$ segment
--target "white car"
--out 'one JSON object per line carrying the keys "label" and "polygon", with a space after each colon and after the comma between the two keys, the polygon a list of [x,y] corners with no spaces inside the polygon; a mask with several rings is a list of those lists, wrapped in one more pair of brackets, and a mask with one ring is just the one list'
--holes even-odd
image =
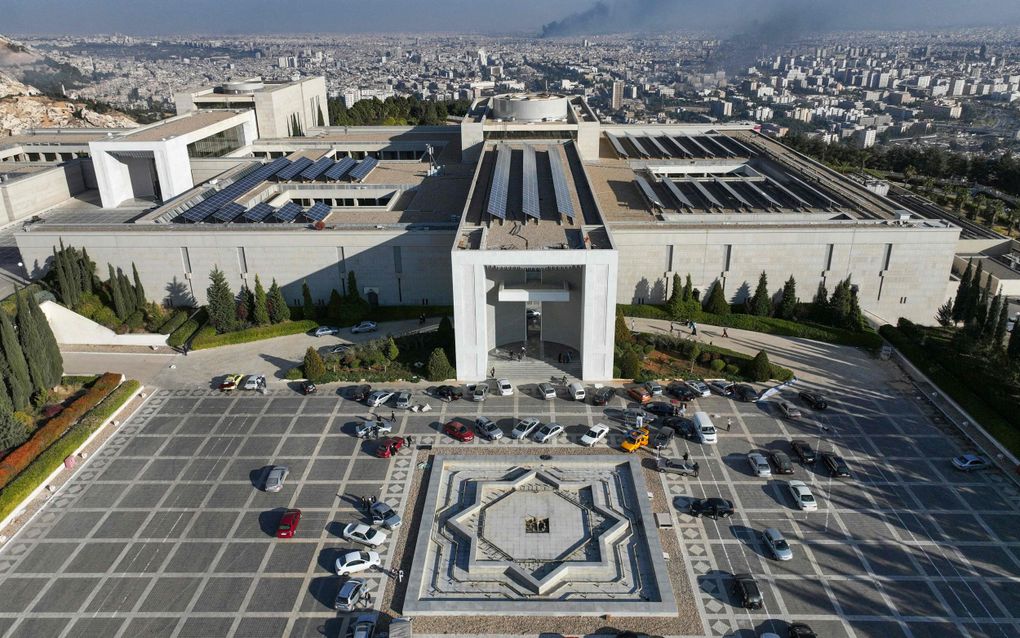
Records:
{"label": "white car", "polygon": [[377,407],[386,403],[395,394],[391,391],[382,390],[372,391],[366,399],[366,404],[370,407]]}
{"label": "white car", "polygon": [[343,354],[351,350],[353,346],[349,344],[339,344],[330,348],[328,352],[331,354]]}
{"label": "white car", "polygon": [[711,396],[711,390],[702,380],[691,379],[684,382],[687,387],[689,388],[699,396],[703,397],[707,397]]}
{"label": "white car", "polygon": [[778,529],[774,528],[768,528],[763,531],[762,538],[763,542],[775,559],[782,561],[792,560],[793,556],[792,550],[789,544]]}
{"label": "white car", "polygon": [[528,417],[519,420],[510,433],[510,437],[513,439],[522,439],[526,437],[542,423],[536,418]]}
{"label": "white car", "polygon": [[339,328],[328,326],[319,326],[314,332],[314,336],[319,337],[330,335],[335,335],[339,333]]}
{"label": "white car", "polygon": [[379,436],[389,434],[392,430],[392,423],[387,421],[365,420],[355,425],[355,433],[358,438],[365,438],[371,435]]}
{"label": "white car", "polygon": [[654,381],[649,381],[644,384],[645,389],[654,397],[663,395],[663,390],[661,386],[658,382]]}
{"label": "white car", "polygon": [[351,333],[356,334],[358,333],[373,332],[377,330],[377,323],[370,321],[363,321],[356,325],[351,328]]}
{"label": "white car", "polygon": [[498,389],[498,394],[501,396],[511,396],[515,393],[512,385],[508,379],[502,378],[497,380],[496,384]]}
{"label": "white car", "polygon": [[409,391],[401,391],[396,394],[396,397],[394,403],[395,407],[399,409],[409,409],[411,406],[412,393]]}
{"label": "white car", "polygon": [[609,432],[609,427],[601,422],[592,426],[580,439],[581,444],[588,447],[592,447],[602,440],[606,438]]}
{"label": "white car", "polygon": [[373,547],[377,547],[386,541],[387,535],[383,532],[361,523],[349,523],[343,530],[342,534],[345,539]]}
{"label": "white car", "polygon": [[470,387],[473,401],[478,402],[484,401],[490,391],[490,389],[487,382],[482,381]]}
{"label": "white car", "polygon": [[788,481],[788,488],[798,508],[804,511],[814,511],[818,509],[818,504],[807,485],[801,481]]}
{"label": "white car", "polygon": [[264,375],[248,375],[245,380],[242,386],[243,390],[257,390],[262,387],[265,387],[266,383],[266,379]]}
{"label": "white car", "polygon": [[771,477],[771,467],[766,457],[758,452],[752,452],[747,455],[747,459],[754,474],[759,477]]}
{"label": "white car", "polygon": [[555,388],[552,384],[548,383],[540,383],[537,388],[539,396],[547,400],[554,399],[556,398],[556,392]]}
{"label": "white car", "polygon": [[379,553],[372,551],[354,551],[345,554],[337,558],[335,562],[335,571],[338,576],[343,576],[367,570],[381,565],[381,559]]}
{"label": "white car", "polygon": [[586,397],[586,392],[584,386],[576,382],[572,382],[567,387],[568,392],[573,400],[578,401],[584,401]]}
{"label": "white car", "polygon": [[549,423],[542,426],[534,433],[533,440],[538,443],[546,443],[563,433],[564,429],[562,426],[556,423]]}

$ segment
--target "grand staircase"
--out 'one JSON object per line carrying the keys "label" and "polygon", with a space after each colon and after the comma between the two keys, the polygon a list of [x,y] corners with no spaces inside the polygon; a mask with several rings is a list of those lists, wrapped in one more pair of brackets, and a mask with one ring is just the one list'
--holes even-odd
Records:
{"label": "grand staircase", "polygon": [[536,359],[526,358],[522,361],[511,361],[501,358],[489,358],[489,369],[495,367],[495,378],[506,378],[516,385],[523,383],[537,383],[550,381],[554,378],[558,380],[565,375],[569,381],[580,381],[582,370],[581,364],[578,360],[568,364],[552,363]]}

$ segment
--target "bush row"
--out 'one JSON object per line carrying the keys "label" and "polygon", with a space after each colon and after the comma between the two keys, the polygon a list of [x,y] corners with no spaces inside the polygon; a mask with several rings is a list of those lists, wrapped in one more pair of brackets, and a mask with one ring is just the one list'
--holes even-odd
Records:
{"label": "bush row", "polygon": [[[730,350],[726,348],[694,341],[681,337],[662,334],[641,333],[640,337],[642,342],[652,346],[659,351],[681,359],[685,358],[688,360],[696,343],[700,354],[697,360],[700,365],[727,379],[737,381],[749,380],[746,375],[754,356]],[[790,380],[794,375],[793,370],[771,363],[771,378],[783,382]],[[699,377],[701,372],[688,373],[682,370],[677,376],[682,379]]]}
{"label": "bush row", "polygon": [[123,383],[87,414],[62,437],[42,453],[24,470],[0,492],[0,520],[4,519],[12,512],[54,471],[87,440],[89,436],[125,403],[141,387],[138,381],[131,380]]}
{"label": "bush row", "polygon": [[189,318],[182,325],[172,332],[168,338],[167,342],[171,347],[178,348],[186,344],[191,337],[208,321],[208,315],[205,307],[201,308]]}
{"label": "bush row", "polygon": [[5,457],[0,463],[0,488],[6,485],[44,451],[67,432],[70,427],[111,393],[120,384],[121,374],[105,373],[91,385],[85,393],[76,399],[60,413],[38,428],[28,440]]}
{"label": "bush row", "polygon": [[179,328],[187,321],[191,311],[179,309],[174,311],[168,319],[157,329],[160,334],[168,335],[170,334]]}
{"label": "bush row", "polygon": [[[386,371],[352,370],[326,371],[325,375],[316,383],[322,384],[336,382],[359,382],[363,380],[370,383],[396,382],[402,380],[408,381],[415,377],[404,368],[398,366]],[[305,379],[303,366],[299,365],[291,368],[285,373],[284,378],[292,381]]]}
{"label": "bush row", "polygon": [[192,340],[191,347],[195,350],[245,343],[283,336],[303,333],[315,329],[319,324],[313,320],[302,320],[298,321],[288,321],[277,324],[253,327],[233,332],[217,334],[213,325],[206,326],[199,330]]}
{"label": "bush row", "polygon": [[63,375],[61,381],[61,385],[77,385],[86,386],[98,379],[98,375]]}

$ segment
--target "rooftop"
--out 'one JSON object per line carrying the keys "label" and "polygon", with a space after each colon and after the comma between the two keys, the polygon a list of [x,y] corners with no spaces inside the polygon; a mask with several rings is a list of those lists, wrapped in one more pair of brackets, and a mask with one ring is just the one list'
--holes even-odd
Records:
{"label": "rooftop", "polygon": [[143,142],[158,141],[192,133],[236,116],[238,112],[231,110],[202,110],[171,118],[130,132],[120,138],[134,142]]}

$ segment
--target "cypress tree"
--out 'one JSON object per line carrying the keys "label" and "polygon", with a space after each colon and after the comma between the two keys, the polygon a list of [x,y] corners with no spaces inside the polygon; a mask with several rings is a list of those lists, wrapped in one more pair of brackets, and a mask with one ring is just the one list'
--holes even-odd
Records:
{"label": "cypress tree", "polygon": [[851,297],[849,277],[836,285],[829,302],[829,306],[833,322],[839,326],[847,327],[850,323],[851,307]]}
{"label": "cypress tree", "polygon": [[687,273],[682,293],[682,301],[687,302],[693,300],[693,286],[691,276],[689,273]]}
{"label": "cypress tree", "polygon": [[853,288],[850,288],[850,305],[845,327],[850,330],[857,332],[862,331],[865,325],[862,311],[859,303],[858,294]]}
{"label": "cypress tree", "polygon": [[708,313],[720,315],[729,315],[731,310],[729,304],[726,300],[722,282],[718,280],[714,282],[713,287],[709,295],[705,309]]}
{"label": "cypress tree", "polygon": [[973,276],[973,259],[970,259],[965,270],[960,279],[957,292],[953,304],[953,320],[957,322],[965,320],[969,298],[969,290]]}
{"label": "cypress tree", "polygon": [[248,324],[253,314],[254,296],[246,286],[242,286],[239,291],[235,301],[235,315],[239,326],[242,327]]}
{"label": "cypress tree", "polygon": [[284,297],[282,292],[274,277],[269,291],[267,301],[268,311],[270,320],[274,325],[290,319],[290,310]]}
{"label": "cypress tree", "polygon": [[[5,407],[8,411],[13,412],[13,403],[5,380],[9,377],[10,373],[2,353],[0,351],[0,413]],[[1,444],[0,449],[4,449]]]}
{"label": "cypress tree", "polygon": [[46,361],[47,353],[47,348],[40,333],[40,329],[36,322],[22,293],[20,290],[16,292],[17,316],[16,316],[19,341],[27,363],[33,391],[45,391],[50,377],[49,367]]}
{"label": "cypress tree", "polygon": [[993,344],[996,349],[1001,348],[1006,337],[1008,325],[1008,303],[1004,299],[1000,305],[999,314],[993,334]]}
{"label": "cypress tree", "polygon": [[761,349],[756,355],[749,365],[746,374],[750,378],[755,381],[760,382],[768,381],[772,376],[772,368],[766,352]]}
{"label": "cypress tree", "polygon": [[796,294],[796,283],[795,278],[791,275],[789,279],[784,284],[781,301],[777,310],[777,314],[780,318],[787,319],[794,319],[796,314],[796,309],[798,301]]}
{"label": "cypress tree", "polygon": [[684,308],[683,288],[681,284],[680,274],[674,273],[672,283],[672,293],[667,303],[667,310],[673,319],[678,319],[682,317]]}
{"label": "cypress tree", "polygon": [[128,317],[137,310],[135,293],[127,277],[118,266],[117,275],[118,285],[120,289],[120,293],[124,303],[127,315]]}
{"label": "cypress tree", "polygon": [[748,309],[751,314],[757,316],[769,316],[771,313],[771,301],[769,297],[766,272],[762,270],[755,292],[748,305]]}
{"label": "cypress tree", "polygon": [[6,312],[0,310],[0,343],[6,368],[4,373],[15,410],[22,410],[30,405],[32,386],[30,374],[26,359],[13,324]]}
{"label": "cypress tree", "polygon": [[314,319],[316,315],[316,311],[313,298],[306,280],[302,283],[303,314],[303,319]]}
{"label": "cypress tree", "polygon": [[983,263],[979,261],[975,270],[972,278],[968,287],[968,298],[966,303],[964,321],[969,322],[976,319],[979,309],[979,304],[982,294],[982,288],[981,283],[983,276]]}
{"label": "cypress tree", "polygon": [[347,278],[347,295],[350,300],[356,302],[362,301],[360,292],[358,288],[355,272],[349,270]]}
{"label": "cypress tree", "polygon": [[327,316],[331,321],[339,323],[343,315],[343,300],[339,292],[335,288],[331,292],[329,301],[327,305]]}
{"label": "cypress tree", "polygon": [[215,265],[210,274],[210,285],[207,289],[207,308],[210,322],[219,334],[231,331],[234,327],[236,322],[236,311],[233,294],[223,272]]}
{"label": "cypress tree", "polygon": [[28,310],[43,346],[44,360],[46,367],[46,388],[51,388],[60,384],[63,373],[63,362],[59,347],[45,314],[41,309],[34,295],[28,294],[26,301]]}
{"label": "cypress tree", "polygon": [[266,325],[270,323],[270,315],[268,309],[268,297],[258,275],[255,278],[254,306],[252,319],[256,325]]}
{"label": "cypress tree", "polygon": [[1020,365],[1020,320],[1014,326],[1010,334],[1010,338],[1008,342],[1007,351],[1008,360],[1015,365]]}
{"label": "cypress tree", "polygon": [[94,292],[95,265],[88,256],[87,250],[83,246],[78,263],[82,279],[82,291],[90,294]]}
{"label": "cypress tree", "polygon": [[615,324],[615,344],[620,345],[629,343],[633,341],[633,334],[626,322],[625,318],[622,313],[617,313]]}
{"label": "cypress tree", "polygon": [[108,285],[110,290],[110,294],[114,305],[114,311],[117,317],[122,320],[127,319],[126,306],[121,291],[118,278],[114,270],[112,265],[108,263],[109,276]]}
{"label": "cypress tree", "polygon": [[75,304],[72,291],[70,285],[64,266],[65,261],[61,253],[58,253],[55,247],[53,249],[53,268],[56,274],[57,286],[62,303],[69,308],[73,308]]}
{"label": "cypress tree", "polygon": [[133,281],[133,290],[135,297],[135,308],[140,309],[144,308],[146,303],[146,298],[143,286],[138,273],[135,263],[132,261]]}
{"label": "cypress tree", "polygon": [[994,344],[994,338],[1002,305],[1002,297],[1000,292],[993,297],[988,309],[981,332],[982,339]]}
{"label": "cypress tree", "polygon": [[819,282],[817,290],[812,302],[810,311],[811,317],[817,321],[827,321],[829,316],[830,310],[827,289],[823,280]]}
{"label": "cypress tree", "polygon": [[61,240],[61,254],[64,264],[65,273],[72,289],[75,307],[79,303],[84,292],[80,270],[77,265],[78,254],[76,249],[72,247],[64,248]]}

